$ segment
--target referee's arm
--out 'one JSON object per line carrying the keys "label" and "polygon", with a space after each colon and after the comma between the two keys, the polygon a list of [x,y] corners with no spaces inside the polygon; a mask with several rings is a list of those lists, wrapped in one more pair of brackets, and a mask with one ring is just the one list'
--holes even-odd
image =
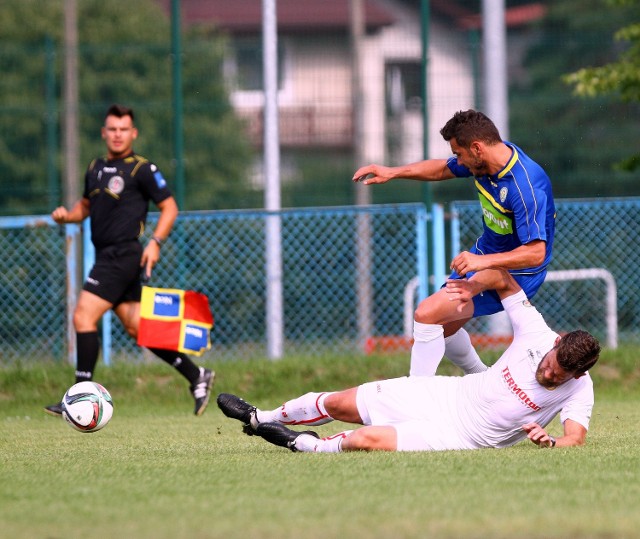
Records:
{"label": "referee's arm", "polygon": [[161,213],[151,240],[146,246],[143,252],[140,265],[145,268],[145,275],[146,279],[150,279],[153,268],[160,258],[160,251],[162,244],[168,237],[178,214],[178,207],[173,197],[168,197],[156,205]]}
{"label": "referee's arm", "polygon": [[90,208],[89,210],[90,204],[88,198],[82,198],[69,210],[62,206],[55,208],[51,214],[52,219],[58,224],[73,223],[79,223],[89,216]]}
{"label": "referee's arm", "polygon": [[160,215],[153,236],[158,238],[159,240],[164,241],[168,238],[174,223],[178,215],[178,207],[174,197],[170,196],[156,205],[160,211]]}

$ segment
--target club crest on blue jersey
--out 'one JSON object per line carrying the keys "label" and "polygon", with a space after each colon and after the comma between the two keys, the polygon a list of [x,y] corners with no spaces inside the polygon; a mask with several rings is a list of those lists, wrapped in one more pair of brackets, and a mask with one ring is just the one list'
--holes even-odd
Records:
{"label": "club crest on blue jersey", "polygon": [[499,196],[501,203],[505,203],[504,202],[506,199],[508,191],[507,187],[503,187],[500,189]]}

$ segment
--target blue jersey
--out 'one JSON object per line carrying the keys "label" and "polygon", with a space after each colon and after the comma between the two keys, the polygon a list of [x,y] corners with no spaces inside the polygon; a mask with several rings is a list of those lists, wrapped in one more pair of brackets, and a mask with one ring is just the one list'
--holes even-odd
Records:
{"label": "blue jersey", "polygon": [[[469,251],[479,254],[487,254],[507,252],[536,240],[546,241],[546,254],[542,265],[512,271],[512,273],[523,274],[537,273],[544,270],[551,263],[556,212],[550,179],[542,168],[515,145],[507,141],[503,142],[512,150],[512,156],[504,168],[495,175],[485,175],[474,178],[483,214],[483,233],[477,240],[475,246]],[[447,162],[447,166],[456,177],[469,177],[473,175],[468,168],[457,164],[457,159],[454,155]]]}

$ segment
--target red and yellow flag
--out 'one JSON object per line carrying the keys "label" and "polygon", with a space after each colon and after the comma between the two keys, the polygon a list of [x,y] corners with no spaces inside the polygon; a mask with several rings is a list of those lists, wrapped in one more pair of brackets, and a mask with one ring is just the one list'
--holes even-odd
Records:
{"label": "red and yellow flag", "polygon": [[210,336],[210,330],[213,326],[214,321],[210,310],[207,296],[201,293],[176,289],[167,289],[148,287],[143,287],[142,291],[140,320],[137,343],[141,346],[179,351],[199,356],[206,350],[211,349]]}

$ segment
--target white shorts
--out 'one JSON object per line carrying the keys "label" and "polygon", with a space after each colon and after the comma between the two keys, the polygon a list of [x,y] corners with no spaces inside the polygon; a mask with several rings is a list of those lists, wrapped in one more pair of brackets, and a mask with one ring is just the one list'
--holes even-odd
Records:
{"label": "white shorts", "polygon": [[397,433],[397,451],[427,451],[457,449],[466,449],[472,447],[463,441],[459,431],[455,407],[459,377],[406,377],[367,383],[358,387],[356,399],[359,413],[365,425],[386,426],[393,426]]}

